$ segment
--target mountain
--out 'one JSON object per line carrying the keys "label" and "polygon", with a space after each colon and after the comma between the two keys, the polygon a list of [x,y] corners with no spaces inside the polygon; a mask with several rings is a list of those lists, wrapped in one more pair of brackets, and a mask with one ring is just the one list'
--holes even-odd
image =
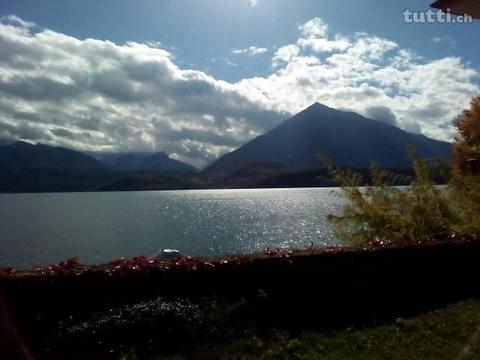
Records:
{"label": "mountain", "polygon": [[189,165],[171,158],[165,152],[158,152],[154,153],[119,153],[99,154],[98,157],[105,165],[114,170],[123,171],[170,172],[191,172],[196,170],[195,168]]}
{"label": "mountain", "polygon": [[301,112],[285,121],[272,130],[252,140],[236,150],[223,156],[207,168],[206,172],[230,172],[246,166],[252,163],[277,163],[288,167],[309,168],[317,168],[322,166],[316,155],[320,153],[326,155],[338,165],[360,168],[370,167],[372,161],[377,161],[382,167],[397,168],[411,168],[411,162],[407,156],[405,147],[409,144],[414,146],[419,156],[423,158],[439,157],[449,161],[452,144],[431,139],[424,136],[407,132],[396,127],[366,118],[356,113],[337,110],[318,103],[316,103]]}
{"label": "mountain", "polygon": [[12,143],[0,145],[0,172],[15,172],[29,170],[44,170],[67,171],[90,170],[96,170],[106,168],[103,164],[92,157],[79,152],[61,147],[55,147],[39,144],[35,145],[20,141]]}
{"label": "mountain", "polygon": [[107,169],[103,164],[92,157],[79,152],[60,147],[54,147],[41,144],[34,145],[29,143],[19,141],[14,143],[0,144],[0,192],[57,192],[94,190],[98,187],[116,180],[118,175]]}
{"label": "mountain", "polygon": [[11,192],[54,192],[132,190],[155,190],[191,188],[187,172],[192,172],[194,168],[168,157],[165,153],[135,154],[105,154],[104,163],[87,154],[60,147],[54,147],[41,144],[34,144],[18,141],[7,143],[0,143],[0,193]]}

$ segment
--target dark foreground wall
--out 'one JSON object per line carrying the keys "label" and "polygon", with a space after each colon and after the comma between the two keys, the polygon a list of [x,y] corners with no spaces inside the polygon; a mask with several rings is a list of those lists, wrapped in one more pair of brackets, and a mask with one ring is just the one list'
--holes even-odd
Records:
{"label": "dark foreground wall", "polygon": [[51,329],[57,321],[70,316],[80,318],[98,310],[104,310],[119,304],[131,303],[157,296],[197,298],[207,296],[236,299],[257,299],[260,295],[264,301],[259,304],[258,313],[271,327],[286,321],[300,328],[310,326],[335,327],[354,323],[385,319],[416,312],[453,301],[479,295],[478,281],[480,260],[480,242],[464,242],[357,251],[306,252],[292,255],[239,257],[229,258],[189,259],[134,269],[130,266],[112,271],[112,267],[100,267],[82,271],[68,271],[62,274],[41,276],[28,274],[0,278],[0,291],[10,327],[15,327],[28,344],[34,343]]}

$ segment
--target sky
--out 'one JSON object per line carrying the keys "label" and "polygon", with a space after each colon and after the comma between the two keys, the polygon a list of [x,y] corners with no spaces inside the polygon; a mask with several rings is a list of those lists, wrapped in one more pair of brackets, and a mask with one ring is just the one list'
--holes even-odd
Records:
{"label": "sky", "polygon": [[14,1],[0,0],[0,139],[29,141],[62,146],[84,151],[164,151],[179,160],[201,167],[266,131],[316,101],[342,110],[355,111],[370,118],[437,139],[449,141],[456,135],[452,122],[469,103],[471,98],[480,94],[480,57],[477,44],[480,33],[480,20],[465,24],[429,23],[407,23],[403,14],[405,10],[427,11],[430,1],[340,0],[70,0]]}

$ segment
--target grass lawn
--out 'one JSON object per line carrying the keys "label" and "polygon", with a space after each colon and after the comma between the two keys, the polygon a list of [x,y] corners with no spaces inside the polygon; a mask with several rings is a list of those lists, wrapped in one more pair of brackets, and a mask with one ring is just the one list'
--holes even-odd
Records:
{"label": "grass lawn", "polygon": [[254,328],[245,329],[240,334],[226,330],[226,336],[213,342],[205,342],[186,354],[180,351],[176,354],[162,355],[149,354],[141,355],[134,349],[124,352],[119,358],[128,360],[139,359],[256,359],[382,359],[480,359],[480,300],[467,300],[411,318],[399,318],[381,325],[367,328],[349,328],[344,330],[331,332],[313,331],[290,331],[274,329],[259,330]]}

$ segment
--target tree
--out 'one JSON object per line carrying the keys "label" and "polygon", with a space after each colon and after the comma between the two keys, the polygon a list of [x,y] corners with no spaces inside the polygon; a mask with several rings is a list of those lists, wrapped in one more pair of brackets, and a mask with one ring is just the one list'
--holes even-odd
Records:
{"label": "tree", "polygon": [[480,236],[480,97],[477,97],[472,100],[470,108],[463,112],[457,123],[458,135],[454,143],[452,163],[452,177],[450,183],[450,194],[453,206],[458,214],[459,222],[452,230],[455,235],[476,238]]}
{"label": "tree", "polygon": [[382,172],[377,166],[372,167],[373,186],[360,188],[361,179],[359,175],[337,168],[327,161],[328,167],[342,187],[343,196],[348,200],[340,215],[330,215],[329,219],[339,237],[350,243],[359,245],[378,242],[382,244],[403,241],[412,241],[419,242],[452,238],[464,238],[473,239],[480,238],[480,96],[472,100],[470,108],[463,111],[456,124],[458,133],[454,143],[452,161],[448,187],[440,189],[434,185],[428,164],[417,157],[411,148],[409,152],[413,162],[414,172],[413,180],[408,188],[402,189],[392,186],[393,182],[381,176]]}
{"label": "tree", "polygon": [[464,177],[479,175],[480,173],[480,97],[477,97],[472,100],[470,109],[464,110],[460,118],[457,122],[458,135],[455,141],[454,146],[452,163],[453,171],[453,175],[460,180]]}
{"label": "tree", "polygon": [[401,188],[395,186],[395,176],[386,174],[375,163],[371,169],[371,175],[373,186],[360,187],[361,181],[361,176],[349,170],[344,170],[336,167],[327,159],[323,158],[323,162],[327,164],[328,168],[342,188],[342,194],[348,200],[339,215],[330,215],[328,218],[337,236],[352,245],[377,244],[423,242],[444,239],[450,236],[450,230],[455,220],[455,216],[451,211],[445,192],[435,186],[431,177],[431,171],[427,163],[416,156],[414,149],[410,148],[409,153],[413,163],[414,171],[414,176],[409,187]]}

